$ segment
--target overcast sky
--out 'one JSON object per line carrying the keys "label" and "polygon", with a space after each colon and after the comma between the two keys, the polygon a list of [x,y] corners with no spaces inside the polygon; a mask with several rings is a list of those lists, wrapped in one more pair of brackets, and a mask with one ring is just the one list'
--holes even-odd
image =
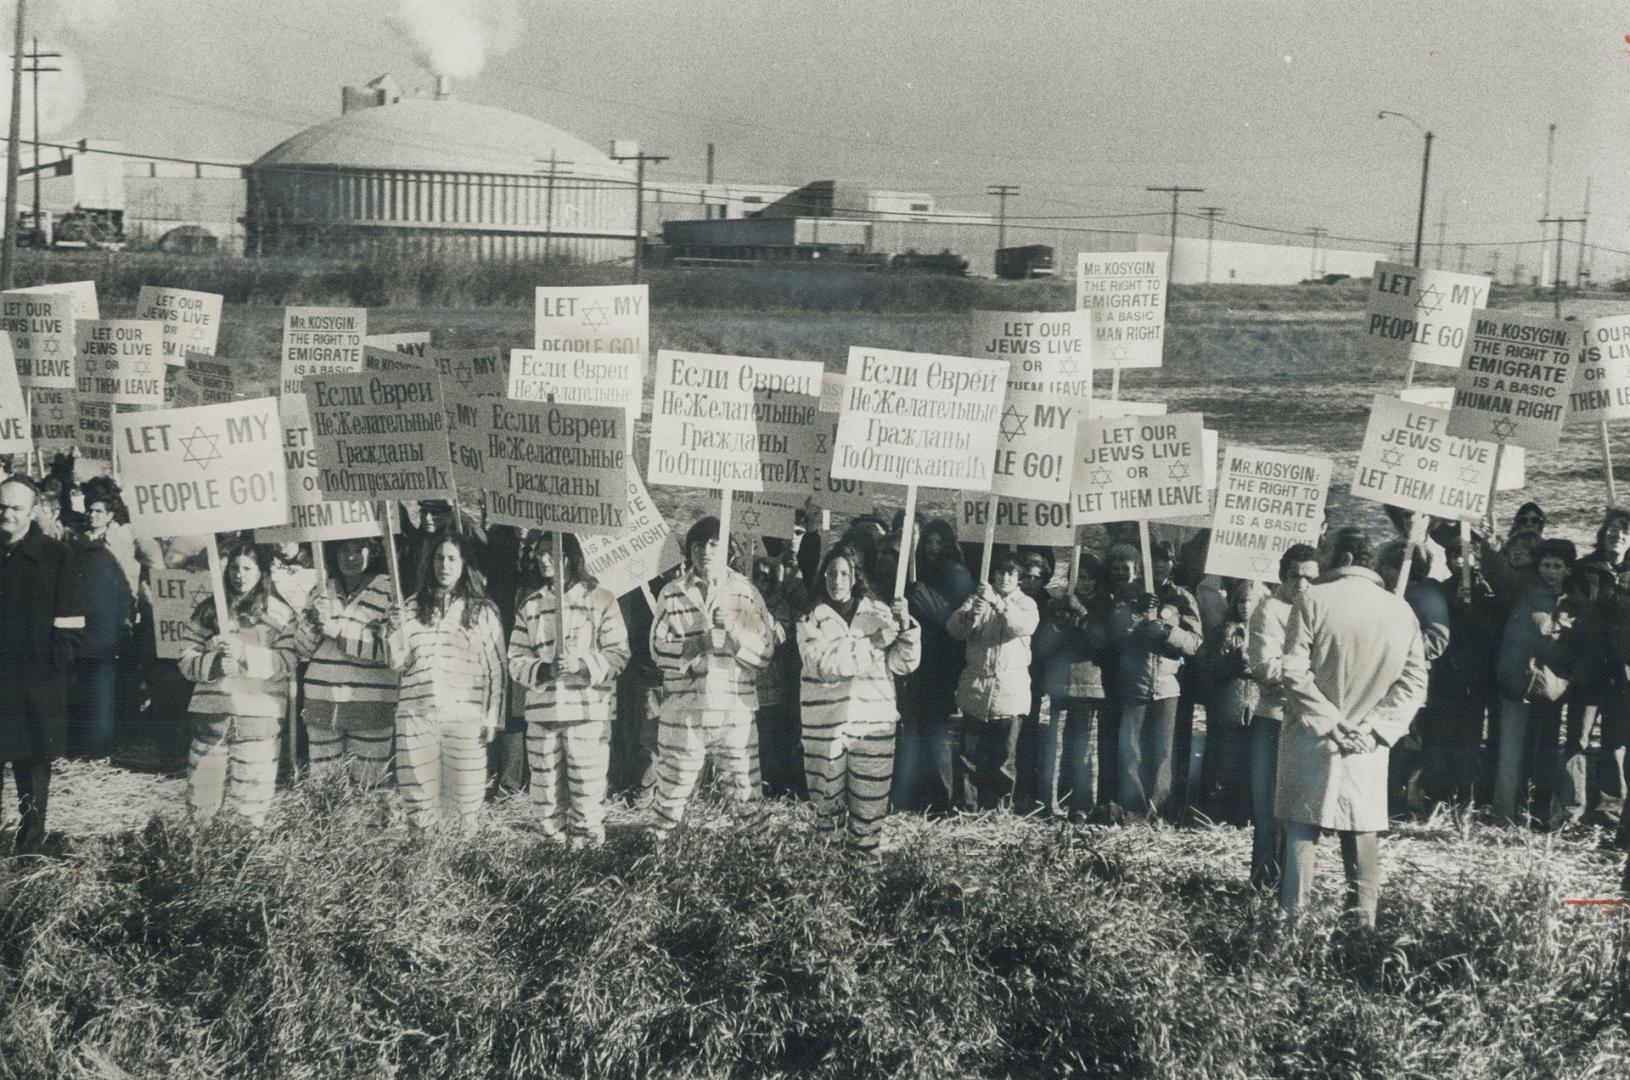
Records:
{"label": "overcast sky", "polygon": [[[1422,135],[1405,120],[1376,120],[1379,109],[1404,111],[1435,132],[1427,242],[1446,218],[1449,244],[1532,239],[1542,207],[1547,124],[1558,124],[1552,208],[1576,217],[1592,177],[1590,240],[1630,250],[1630,3],[1380,1],[1356,5],[1275,1],[1105,4],[1070,0],[598,0],[568,3],[430,0],[38,0],[42,46],[67,53],[68,75],[51,75],[70,101],[44,94],[47,136],[120,139],[128,149],[247,161],[292,133],[339,112],[339,88],[390,71],[409,89],[431,83],[423,51],[389,20],[422,25],[448,65],[479,72],[456,82],[460,98],[529,113],[602,147],[614,134],[673,157],[653,177],[701,178],[707,141],[717,143],[720,179],[790,183],[826,178],[937,194],[944,209],[993,209],[986,184],[1018,184],[1010,215],[1048,217],[1159,211],[1170,204],[1145,186],[1179,184],[1207,189],[1187,204],[1223,206],[1224,218],[1297,231],[1319,225],[1335,234],[1401,240],[1413,235]],[[460,11],[473,8],[487,47],[458,49]],[[1161,231],[1159,218],[1099,222]],[[1616,272],[1627,257],[1608,255],[1606,268]]]}

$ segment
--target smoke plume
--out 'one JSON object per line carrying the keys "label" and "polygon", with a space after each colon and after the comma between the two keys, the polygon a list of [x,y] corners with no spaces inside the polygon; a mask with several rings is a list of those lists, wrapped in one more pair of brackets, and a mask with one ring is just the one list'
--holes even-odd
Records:
{"label": "smoke plume", "polygon": [[473,77],[483,69],[489,57],[506,52],[516,44],[521,30],[521,18],[515,0],[399,0],[396,11],[390,18],[391,25],[412,48],[418,61],[435,74],[459,79]]}

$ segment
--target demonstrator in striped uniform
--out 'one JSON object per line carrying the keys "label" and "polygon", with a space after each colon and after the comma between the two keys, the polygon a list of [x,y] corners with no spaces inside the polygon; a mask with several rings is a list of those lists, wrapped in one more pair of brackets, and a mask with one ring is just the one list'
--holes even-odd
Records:
{"label": "demonstrator in striped uniform", "polygon": [[[531,800],[545,836],[558,840],[567,836],[595,845],[605,840],[604,805],[610,759],[610,728],[617,678],[631,658],[628,636],[615,596],[584,573],[581,547],[573,533],[561,534],[564,567],[555,567],[552,533],[544,533],[534,547],[543,584],[526,598],[517,613],[508,648],[509,674],[526,694],[527,741]],[[555,574],[565,573],[564,648],[556,646],[557,612]]]}
{"label": "demonstrator in striped uniform", "polygon": [[224,632],[219,628],[213,597],[199,603],[185,632],[179,667],[184,677],[196,683],[188,710],[192,736],[189,753],[188,795],[191,812],[208,819],[225,806],[258,827],[264,820],[275,792],[280,734],[295,657],[296,615],[271,587],[270,553],[264,548],[242,543],[223,551],[223,585],[232,626]]}
{"label": "demonstrator in striped uniform", "polygon": [[303,718],[308,735],[309,755],[313,774],[345,766],[355,783],[372,787],[384,779],[389,763],[400,676],[389,664],[386,650],[392,595],[380,540],[371,538],[355,538],[319,546],[319,557],[327,557],[327,581],[310,593],[299,627],[298,646],[301,659],[310,661],[304,676]]}
{"label": "demonstrator in striped uniform", "polygon": [[867,581],[859,551],[842,543],[825,558],[814,597],[797,626],[797,645],[802,662],[801,709],[803,759],[811,802],[835,833],[847,826],[848,843],[862,851],[875,851],[883,817],[887,814],[898,719],[894,679],[914,672],[921,657],[921,628],[910,616],[903,598],[885,606]]}
{"label": "demonstrator in striped uniform", "polygon": [[473,833],[486,787],[486,747],[500,721],[505,673],[504,646],[498,610],[486,595],[483,576],[474,561],[470,544],[461,533],[442,534],[422,550],[418,576],[421,587],[402,609],[392,608],[389,654],[392,664],[402,675],[396,718],[398,784],[412,825],[425,830],[452,816],[464,834]]}

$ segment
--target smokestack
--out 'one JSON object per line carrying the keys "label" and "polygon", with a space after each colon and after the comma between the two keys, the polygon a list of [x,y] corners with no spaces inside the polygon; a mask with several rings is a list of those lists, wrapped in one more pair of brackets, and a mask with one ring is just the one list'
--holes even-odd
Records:
{"label": "smokestack", "polygon": [[711,185],[714,181],[715,145],[710,141],[706,146],[706,183]]}
{"label": "smokestack", "polygon": [[450,77],[445,75],[436,75],[435,82],[434,99],[440,101],[449,99],[452,95],[452,81]]}

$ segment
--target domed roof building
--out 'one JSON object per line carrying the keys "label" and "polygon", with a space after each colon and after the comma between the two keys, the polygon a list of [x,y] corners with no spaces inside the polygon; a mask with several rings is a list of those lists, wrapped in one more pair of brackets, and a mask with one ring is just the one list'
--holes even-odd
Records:
{"label": "domed roof building", "polygon": [[512,261],[554,258],[598,262],[630,257],[635,233],[634,173],[586,142],[536,119],[501,109],[451,99],[441,81],[435,98],[404,98],[387,75],[362,88],[343,88],[343,114],[292,136],[257,159],[248,169],[248,249],[252,252],[284,252],[310,249]]}

